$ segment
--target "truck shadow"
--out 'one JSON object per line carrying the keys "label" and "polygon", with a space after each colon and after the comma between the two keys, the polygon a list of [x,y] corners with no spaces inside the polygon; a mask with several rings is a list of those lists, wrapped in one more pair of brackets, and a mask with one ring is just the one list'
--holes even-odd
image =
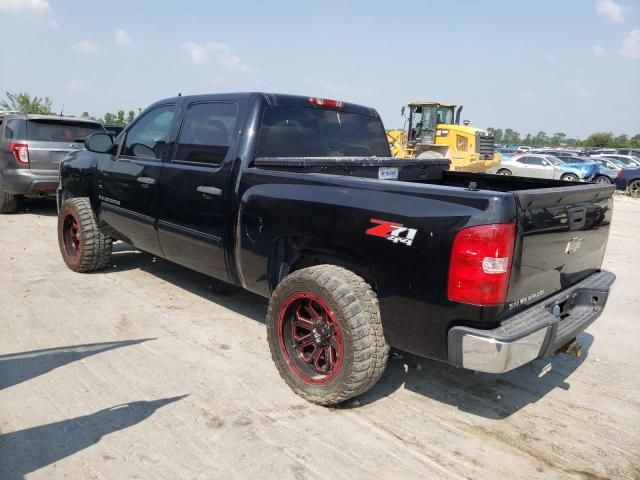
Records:
{"label": "truck shadow", "polygon": [[128,428],[141,422],[149,417],[158,409],[169,404],[184,399],[185,395],[149,401],[137,401],[104,409],[87,415],[0,435],[0,478],[4,480],[20,480],[30,473],[68,457],[99,442],[105,435]]}
{"label": "truck shadow", "polygon": [[[577,337],[583,348],[582,356],[576,359],[563,354],[535,361],[504,374],[489,374],[457,368],[444,363],[419,357],[403,352],[394,352],[390,358],[387,369],[377,386],[359,398],[361,405],[374,402],[391,394],[402,387],[432,400],[451,405],[462,411],[491,419],[504,419],[530,404],[535,403],[551,391],[557,388],[569,391],[570,385],[568,378],[585,360],[594,337],[586,332]],[[550,363],[551,370],[543,373]]]}
{"label": "truck shadow", "polygon": [[90,356],[111,350],[145,342],[152,339],[143,339],[97,343],[45,349],[4,355],[0,355],[0,390],[16,385],[47,373],[55,369]]}
{"label": "truck shadow", "polygon": [[[361,405],[372,403],[402,388],[406,389],[436,401],[452,405],[465,412],[492,419],[504,419],[531,403],[535,403],[556,387],[567,390],[571,387],[567,379],[587,357],[593,338],[589,333],[583,333],[577,339],[583,346],[583,355],[578,359],[562,355],[532,362],[513,371],[498,375],[481,373],[456,368],[444,363],[400,352],[391,357],[385,373],[377,385],[358,399]],[[161,259],[155,259],[150,255],[136,251],[124,243],[116,243],[114,247],[113,263],[115,267],[104,272],[141,269],[191,293],[195,293],[206,299],[261,323],[264,323],[268,302],[265,298]],[[542,368],[551,362],[552,370],[539,377]],[[341,408],[353,408],[348,403]]]}
{"label": "truck shadow", "polygon": [[107,269],[95,272],[95,274],[109,274],[114,272],[140,269],[193,294],[197,294],[203,298],[264,324],[268,302],[265,298],[236,286],[220,281],[163,259],[154,257],[149,254],[135,250],[128,243],[118,242],[113,245],[112,265]]}
{"label": "truck shadow", "polygon": [[57,217],[58,214],[55,199],[49,198],[24,198],[19,201],[17,212],[13,215],[21,215],[28,214],[52,217]]}

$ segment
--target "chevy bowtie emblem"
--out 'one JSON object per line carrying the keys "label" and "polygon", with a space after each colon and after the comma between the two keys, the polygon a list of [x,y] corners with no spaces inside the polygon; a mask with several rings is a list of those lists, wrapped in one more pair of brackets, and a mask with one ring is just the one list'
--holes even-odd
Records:
{"label": "chevy bowtie emblem", "polygon": [[567,244],[565,249],[565,253],[569,255],[574,254],[581,246],[583,239],[579,237],[573,237]]}

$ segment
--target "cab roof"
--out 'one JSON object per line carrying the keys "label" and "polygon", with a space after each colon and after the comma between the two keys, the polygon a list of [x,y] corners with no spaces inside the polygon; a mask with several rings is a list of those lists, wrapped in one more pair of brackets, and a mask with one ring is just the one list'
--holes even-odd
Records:
{"label": "cab roof", "polygon": [[456,105],[442,102],[424,101],[418,101],[416,102],[411,102],[407,105],[412,106],[424,106],[439,105],[445,107],[456,107]]}

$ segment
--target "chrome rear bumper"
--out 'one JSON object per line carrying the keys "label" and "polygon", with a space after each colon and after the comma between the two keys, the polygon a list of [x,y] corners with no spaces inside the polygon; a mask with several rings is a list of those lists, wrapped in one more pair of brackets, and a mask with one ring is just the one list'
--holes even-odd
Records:
{"label": "chrome rear bumper", "polygon": [[457,326],[450,329],[448,335],[448,352],[449,362],[460,367],[488,373],[500,373],[512,370],[537,358],[543,357],[556,351],[584,330],[600,316],[606,302],[610,288],[615,280],[615,275],[604,270],[591,275],[579,283],[548,298],[505,320],[496,329],[486,330]]}

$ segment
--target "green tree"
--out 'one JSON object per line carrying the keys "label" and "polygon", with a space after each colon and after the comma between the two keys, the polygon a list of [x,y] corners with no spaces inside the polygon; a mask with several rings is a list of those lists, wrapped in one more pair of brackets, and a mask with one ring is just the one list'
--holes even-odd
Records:
{"label": "green tree", "polygon": [[126,116],[124,110],[119,110],[114,113],[109,112],[104,115],[104,124],[110,124],[114,125],[125,126],[132,122],[136,115],[135,111],[131,110],[126,113]]}
{"label": "green tree", "polygon": [[629,136],[625,134],[623,134],[614,138],[614,143],[616,147],[624,147],[628,146],[629,140]]}
{"label": "green tree", "polygon": [[629,141],[629,147],[636,148],[640,148],[640,134],[635,134]]}
{"label": "green tree", "polygon": [[584,143],[585,146],[592,147],[614,147],[614,140],[613,133],[609,132],[598,132],[592,134],[588,137]]}
{"label": "green tree", "polygon": [[567,142],[565,140],[567,136],[565,133],[561,132],[557,132],[552,135],[552,136],[550,140],[551,145],[553,146],[557,146]]}
{"label": "green tree", "polygon": [[0,110],[17,110],[25,113],[38,114],[53,114],[51,98],[47,97],[41,98],[42,97],[32,96],[26,92],[22,92],[16,93],[6,92],[6,98],[0,102]]}

